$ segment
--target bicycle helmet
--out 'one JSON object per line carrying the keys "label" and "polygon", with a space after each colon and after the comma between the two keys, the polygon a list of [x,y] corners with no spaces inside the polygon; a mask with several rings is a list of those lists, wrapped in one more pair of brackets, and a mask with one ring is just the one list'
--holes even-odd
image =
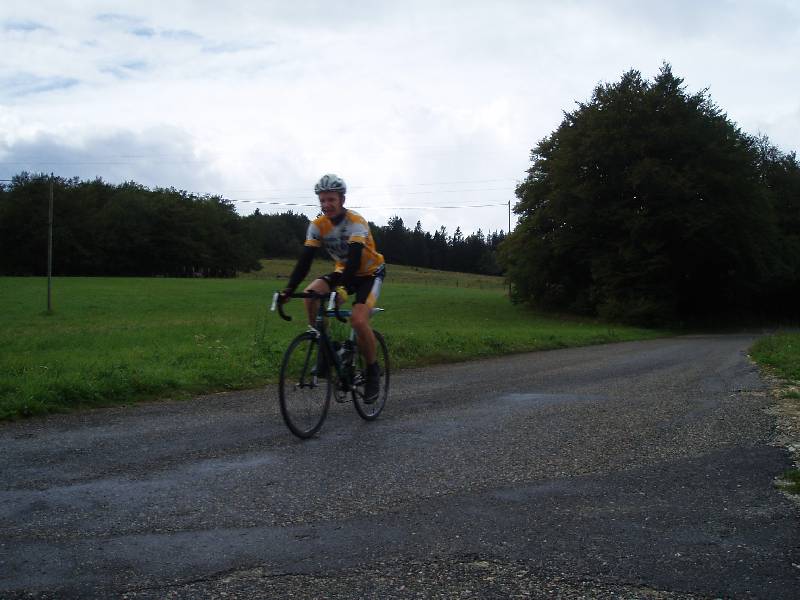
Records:
{"label": "bicycle helmet", "polygon": [[346,194],[346,185],[343,179],[334,174],[324,174],[314,187],[316,195],[324,191],[330,191],[339,192],[342,194]]}

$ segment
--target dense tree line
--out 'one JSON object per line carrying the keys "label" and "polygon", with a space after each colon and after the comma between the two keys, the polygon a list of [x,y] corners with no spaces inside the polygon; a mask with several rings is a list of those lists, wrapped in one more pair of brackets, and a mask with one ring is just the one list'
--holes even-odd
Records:
{"label": "dense tree line", "polygon": [[261,214],[257,208],[254,213],[243,218],[250,237],[259,250],[259,257],[264,258],[289,258],[296,257],[305,239],[309,221],[305,215],[291,211],[278,214]]}
{"label": "dense tree line", "polygon": [[[237,271],[258,270],[260,258],[296,257],[302,247],[309,221],[304,215],[295,213],[238,215],[232,203],[218,196],[198,196],[174,189],[150,189],[132,182],[115,185],[100,180],[86,181],[56,177],[52,180],[54,191],[54,274],[65,275],[209,276],[217,277],[234,276]],[[0,275],[40,275],[46,272],[47,232],[50,176],[23,173],[15,177],[10,184],[0,187]],[[413,231],[407,229],[398,216],[382,227],[371,224],[378,246],[390,263],[482,273],[497,273],[496,248],[504,238],[503,232],[485,235],[480,231],[465,237],[458,228],[451,237],[443,227],[433,234],[423,231],[419,222]]]}
{"label": "dense tree line", "polygon": [[[389,263],[426,268],[494,275],[502,274],[497,259],[497,248],[506,237],[503,231],[484,235],[480,229],[475,233],[464,236],[459,226],[451,236],[444,226],[432,234],[422,229],[422,224],[418,221],[413,230],[407,229],[401,217],[393,216],[384,227],[370,221],[370,227],[378,249]],[[309,221],[305,216],[288,213],[277,215],[262,215],[258,211],[244,219],[255,240],[260,240],[263,257],[274,257],[293,258],[299,256]]]}
{"label": "dense tree line", "polygon": [[501,262],[507,267],[516,299],[544,307],[642,323],[673,323],[721,316],[796,314],[800,296],[800,167],[794,153],[784,154],[765,138],[744,134],[710,99],[706,91],[690,94],[667,64],[651,83],[637,71],[626,72],[618,83],[597,86],[590,100],[565,115],[560,127],[535,147],[527,179],[517,187],[519,225],[500,248]]}
{"label": "dense tree line", "polygon": [[[236,271],[259,268],[260,249],[249,234],[247,224],[235,211],[231,203],[217,196],[200,197],[172,189],[149,189],[132,182],[114,185],[99,180],[84,181],[56,177],[53,181],[54,195],[53,243],[54,247],[54,273],[62,275],[109,275],[232,276]],[[40,275],[46,272],[46,253],[50,176],[22,174],[0,190],[0,273],[8,275]]]}
{"label": "dense tree line", "polygon": [[386,226],[378,227],[371,223],[371,228],[378,248],[389,263],[444,270],[496,275],[502,273],[497,261],[497,248],[505,238],[503,231],[484,234],[480,229],[475,233],[465,236],[458,226],[452,236],[448,235],[446,228],[442,227],[432,234],[424,231],[419,220],[413,230],[407,228],[400,217],[391,217]]}

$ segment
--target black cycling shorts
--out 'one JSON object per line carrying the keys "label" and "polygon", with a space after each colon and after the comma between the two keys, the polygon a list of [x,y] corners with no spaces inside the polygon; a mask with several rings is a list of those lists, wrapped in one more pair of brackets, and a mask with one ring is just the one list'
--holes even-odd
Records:
{"label": "black cycling shorts", "polygon": [[[348,294],[356,293],[352,304],[365,304],[370,308],[374,307],[378,299],[385,274],[385,266],[380,266],[374,275],[368,276],[354,277],[348,290]],[[342,284],[343,273],[339,272],[333,272],[320,277],[330,286],[332,290]]]}

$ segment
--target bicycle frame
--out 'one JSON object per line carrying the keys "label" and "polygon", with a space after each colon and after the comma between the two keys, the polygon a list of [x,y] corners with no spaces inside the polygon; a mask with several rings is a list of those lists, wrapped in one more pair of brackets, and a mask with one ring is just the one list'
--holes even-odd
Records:
{"label": "bicycle frame", "polygon": [[[334,368],[337,376],[342,385],[341,391],[345,392],[349,392],[352,384],[351,375],[345,367],[339,353],[335,347],[333,341],[328,333],[328,328],[323,318],[333,316],[332,311],[328,311],[320,308],[315,323],[315,329],[330,365]],[[354,352],[356,341],[355,332],[351,327],[348,339],[353,346]],[[352,312],[349,310],[338,311],[340,316],[349,317]]]}
{"label": "bicycle frame", "polygon": [[[346,371],[327,331],[326,318],[335,318],[340,321],[346,323],[348,318],[353,314],[351,309],[340,309],[336,301],[336,292],[334,291],[328,295],[311,292],[290,295],[291,298],[316,299],[320,301],[314,327],[309,327],[320,341],[320,345],[324,350],[326,358],[334,368],[337,376],[343,387],[341,391],[349,393],[352,383],[351,374]],[[292,317],[283,313],[283,305],[279,301],[279,293],[274,293],[271,311],[277,309],[280,315],[284,320],[291,321]],[[351,327],[348,339],[355,349],[356,342],[355,331]],[[323,301],[328,299],[328,307],[325,308]]]}
{"label": "bicycle frame", "polygon": [[[373,329],[376,341],[379,387],[378,396],[366,396],[365,392],[368,380],[365,363],[357,345],[358,337],[356,331],[350,326],[349,336],[331,335],[326,318],[333,317],[346,324],[353,310],[339,309],[334,291],[330,296],[310,292],[301,294],[291,294],[292,298],[323,300],[328,299],[327,309],[321,301],[317,310],[313,325],[305,332],[298,335],[290,342],[281,364],[279,383],[279,404],[283,419],[293,434],[303,439],[313,436],[321,427],[325,419],[332,394],[336,402],[343,403],[350,397],[357,413],[364,421],[373,421],[378,417],[386,403],[389,388],[390,366],[388,350],[382,334]],[[284,314],[279,292],[273,297],[272,310],[277,310],[284,320],[291,321],[291,317]],[[340,353],[336,343],[340,338],[348,352]],[[372,315],[384,309],[373,308]]]}

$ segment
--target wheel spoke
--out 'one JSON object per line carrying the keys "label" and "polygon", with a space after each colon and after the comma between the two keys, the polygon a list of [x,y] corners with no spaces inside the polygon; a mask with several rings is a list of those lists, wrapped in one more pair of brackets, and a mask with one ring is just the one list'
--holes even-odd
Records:
{"label": "wheel spoke", "polygon": [[318,363],[317,356],[319,349],[318,341],[315,336],[306,333],[296,337],[285,354],[281,369],[279,392],[281,412],[286,424],[295,435],[302,438],[310,437],[319,430],[327,413],[330,397],[330,384],[329,379],[313,372]]}
{"label": "wheel spoke", "polygon": [[367,366],[361,352],[357,353],[355,368],[356,369],[352,394],[355,407],[359,415],[366,420],[373,420],[377,418],[385,405],[389,393],[390,367],[387,347],[381,334],[375,330],[376,346],[376,357],[381,373],[380,389],[377,400],[372,403],[365,403],[366,370]]}

